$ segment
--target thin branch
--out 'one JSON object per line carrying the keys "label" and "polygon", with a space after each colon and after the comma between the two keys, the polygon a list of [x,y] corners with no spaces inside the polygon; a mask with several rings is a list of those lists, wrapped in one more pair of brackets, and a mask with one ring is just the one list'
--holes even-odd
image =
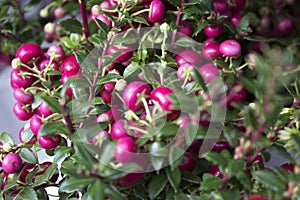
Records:
{"label": "thin branch", "polygon": [[[178,10],[176,21],[175,25],[176,24],[177,27],[179,25],[181,14],[183,7],[183,3],[184,5],[185,0],[181,0],[181,5],[179,9]],[[172,35],[171,46],[171,50],[173,47],[175,42],[177,31],[178,30],[174,30]]]}
{"label": "thin branch", "polygon": [[87,16],[86,9],[85,0],[79,0],[80,7],[80,11],[82,16],[82,20],[83,24],[84,32],[87,44],[90,46],[92,46],[92,45],[88,39],[89,35],[90,37],[90,32],[88,26]]}

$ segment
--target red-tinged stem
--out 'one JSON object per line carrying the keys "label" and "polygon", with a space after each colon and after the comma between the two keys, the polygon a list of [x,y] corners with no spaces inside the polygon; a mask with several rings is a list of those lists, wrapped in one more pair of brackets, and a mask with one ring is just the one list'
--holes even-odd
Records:
{"label": "red-tinged stem", "polygon": [[89,35],[90,37],[90,32],[88,26],[87,16],[86,9],[85,0],[79,0],[80,7],[80,11],[82,16],[82,20],[83,24],[84,32],[86,39],[87,44],[90,46],[92,45],[88,39]]}
{"label": "red-tinged stem", "polygon": [[[181,13],[183,9],[183,5],[185,1],[186,0],[181,0],[181,5],[179,9],[178,10],[176,21],[176,26],[178,26],[180,21]],[[171,46],[171,51],[173,47],[175,42],[177,31],[178,30],[174,30],[172,35]]]}
{"label": "red-tinged stem", "polygon": [[288,185],[288,190],[286,194],[286,199],[292,199],[294,191],[294,190],[296,186],[295,182],[290,182]]}
{"label": "red-tinged stem", "polygon": [[66,102],[65,99],[62,99],[60,102],[61,110],[63,118],[67,126],[69,133],[72,134],[74,133],[74,129],[72,121],[66,106]]}
{"label": "red-tinged stem", "polygon": [[19,14],[19,16],[21,20],[24,24],[25,26],[27,23],[26,19],[25,21],[24,13],[21,8],[18,0],[14,0],[14,4],[18,10]]}

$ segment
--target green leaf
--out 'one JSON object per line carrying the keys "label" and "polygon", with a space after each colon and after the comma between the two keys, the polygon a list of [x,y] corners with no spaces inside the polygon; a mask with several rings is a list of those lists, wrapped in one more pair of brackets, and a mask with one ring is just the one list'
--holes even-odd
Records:
{"label": "green leaf", "polygon": [[219,191],[224,200],[230,199],[231,200],[239,200],[241,199],[240,194],[241,193],[238,189],[234,188],[235,189],[227,190],[221,190]]}
{"label": "green leaf", "polygon": [[53,158],[53,163],[63,162],[68,156],[72,151],[73,149],[74,148],[63,146],[59,147],[55,150],[54,160]]}
{"label": "green leaf", "polygon": [[229,172],[231,177],[237,176],[236,175],[239,171],[243,171],[244,163],[242,160],[236,160],[232,159],[234,160],[230,160],[228,167]]}
{"label": "green leaf", "polygon": [[96,24],[101,27],[101,28],[107,35],[109,33],[110,29],[105,23],[100,20],[96,18],[94,18]]}
{"label": "green leaf", "polygon": [[27,143],[28,142],[34,137],[34,135],[30,128],[30,126],[26,127],[25,125],[26,129],[25,127],[24,130],[22,133],[22,138],[23,142]]}
{"label": "green leaf", "polygon": [[181,3],[181,1],[179,0],[168,0],[168,2],[169,2],[176,7],[180,7]]}
{"label": "green leaf", "polygon": [[206,20],[200,20],[196,22],[196,28],[193,34],[193,36],[197,36],[208,24],[208,21]]}
{"label": "green leaf", "polygon": [[86,194],[82,197],[82,200],[98,200],[105,199],[104,194],[104,186],[101,180],[96,180],[96,181],[92,183],[88,189]]}
{"label": "green leaf", "polygon": [[78,154],[78,156],[82,162],[82,164],[84,164],[88,169],[92,169],[94,163],[96,163],[96,160],[91,154],[82,142],[79,141],[81,140],[77,141],[75,147],[75,152],[77,156]]}
{"label": "green leaf", "polygon": [[129,20],[142,24],[144,24],[149,25],[147,20],[145,18],[138,16],[136,16],[132,18],[129,18]]}
{"label": "green leaf", "polygon": [[23,160],[28,163],[30,163],[34,164],[38,162],[38,161],[35,155],[30,149],[26,148],[23,148],[21,149],[19,154],[22,159]]}
{"label": "green leaf", "polygon": [[172,146],[170,149],[169,156],[169,161],[172,165],[172,163],[180,158],[182,158],[182,156],[183,156],[185,152],[184,149],[181,148],[176,146]]}
{"label": "green leaf", "polygon": [[73,33],[75,33],[82,34],[83,30],[82,24],[76,19],[72,18],[72,19],[70,18],[68,19],[67,19],[60,21],[60,25],[67,31]]}
{"label": "green leaf", "polygon": [[55,133],[61,133],[66,135],[70,134],[68,132],[67,126],[61,122],[50,122],[43,124],[43,125],[39,131],[38,135],[41,136],[47,136],[51,135]]}
{"label": "green leaf", "polygon": [[242,19],[240,21],[237,27],[237,29],[238,33],[242,33],[246,31],[247,31],[248,28],[250,24],[250,18],[249,14],[245,14],[247,15],[244,15]]}
{"label": "green leaf", "polygon": [[253,172],[253,176],[256,180],[262,184],[267,188],[268,188],[277,192],[283,192],[285,189],[285,183],[280,179],[272,172],[267,170],[260,170]]}
{"label": "green leaf", "polygon": [[207,92],[208,90],[203,78],[199,72],[196,68],[193,68],[194,73],[195,77],[195,82],[199,84],[204,91]]}
{"label": "green leaf", "polygon": [[243,186],[249,190],[251,190],[251,188],[252,184],[249,176],[243,171],[239,171],[236,173],[236,177]]}
{"label": "green leaf", "polygon": [[12,136],[8,133],[6,132],[2,132],[0,136],[0,140],[3,144],[10,143],[10,144],[14,144],[14,142]]}
{"label": "green leaf", "polygon": [[78,191],[85,188],[88,185],[94,182],[94,179],[90,177],[78,176],[76,177],[74,176],[64,180],[60,185],[59,190],[61,192],[72,193],[76,191]]}
{"label": "green leaf", "polygon": [[196,184],[200,184],[201,183],[201,179],[195,174],[188,171],[184,171],[180,172],[182,173],[182,180],[192,183]]}
{"label": "green leaf", "polygon": [[210,177],[205,179],[201,182],[200,189],[205,191],[208,190],[212,190],[217,189],[223,182],[221,181],[223,180],[217,177],[212,176]]}
{"label": "green leaf", "polygon": [[36,187],[41,185],[49,181],[52,177],[57,171],[57,164],[54,163],[49,166],[44,174],[40,175],[37,176],[32,187]]}
{"label": "green leaf", "polygon": [[38,200],[37,194],[36,193],[34,189],[30,187],[26,187],[20,191],[19,196],[20,199],[27,199],[34,200]]}
{"label": "green leaf", "polygon": [[73,85],[73,83],[75,83],[76,78],[74,77],[70,77],[64,84],[60,92],[60,97],[65,98],[66,93],[67,89],[71,86],[69,85]]}
{"label": "green leaf", "polygon": [[104,193],[106,197],[108,197],[114,200],[123,200],[128,199],[123,194],[119,192],[119,190],[114,187],[115,186],[108,184],[110,185],[105,185]]}
{"label": "green leaf", "polygon": [[216,152],[209,152],[206,156],[205,158],[209,161],[216,165],[221,166],[225,166],[227,163],[226,159],[220,154]]}
{"label": "green leaf", "polygon": [[48,105],[52,112],[59,113],[61,113],[61,109],[58,101],[56,98],[48,96],[44,94],[38,97],[41,99]]}
{"label": "green leaf", "polygon": [[98,80],[98,84],[104,84],[108,82],[114,81],[122,77],[118,74],[116,74],[110,73],[112,74],[108,74],[103,77],[102,78]]}
{"label": "green leaf", "polygon": [[131,64],[125,68],[123,75],[124,79],[128,78],[130,76],[140,68],[140,67],[139,63],[135,62],[131,62]]}
{"label": "green leaf", "polygon": [[189,37],[182,37],[176,41],[176,44],[183,47],[192,47],[196,45],[196,41]]}
{"label": "green leaf", "polygon": [[161,193],[165,186],[167,182],[167,180],[165,176],[161,174],[159,175],[153,176],[153,177],[150,182],[148,186],[148,190],[150,199],[154,199]]}
{"label": "green leaf", "polygon": [[172,171],[170,167],[169,166],[166,170],[166,172],[168,179],[172,186],[175,191],[175,193],[177,193],[179,185],[181,181],[181,173],[179,168],[174,168]]}
{"label": "green leaf", "polygon": [[77,52],[74,52],[74,54],[78,63],[83,70],[89,72],[96,72],[97,70],[96,64],[96,60],[92,58],[91,59],[91,55],[87,55],[84,53],[79,51],[75,51]]}

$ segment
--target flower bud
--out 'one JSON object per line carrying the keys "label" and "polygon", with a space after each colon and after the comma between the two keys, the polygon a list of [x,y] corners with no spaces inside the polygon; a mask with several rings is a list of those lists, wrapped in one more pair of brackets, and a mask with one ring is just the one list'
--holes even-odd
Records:
{"label": "flower bud", "polygon": [[150,6],[149,16],[148,17],[148,21],[153,22],[151,23],[161,22],[163,19],[165,11],[165,7],[163,3],[159,0],[153,0]]}
{"label": "flower bud", "polygon": [[19,58],[14,58],[11,63],[12,68],[17,69],[19,69],[21,66],[21,62]]}

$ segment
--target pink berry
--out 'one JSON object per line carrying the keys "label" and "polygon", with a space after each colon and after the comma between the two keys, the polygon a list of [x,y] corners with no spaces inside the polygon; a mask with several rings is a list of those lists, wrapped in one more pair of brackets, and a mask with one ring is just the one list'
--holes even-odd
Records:
{"label": "pink berry", "polygon": [[194,80],[193,73],[193,69],[194,67],[190,65],[192,64],[186,63],[184,63],[178,67],[177,71],[177,75],[178,79],[182,82],[184,82],[187,77],[188,74],[188,78],[187,81],[190,82]]}
{"label": "pink berry", "polygon": [[214,79],[219,76],[219,72],[217,67],[214,64],[210,63],[208,64],[206,64],[200,67],[199,71],[203,78],[205,82],[206,83],[208,84],[209,83]]}
{"label": "pink berry", "polygon": [[136,145],[133,140],[128,137],[122,137],[124,138],[120,138],[117,143],[116,146],[114,153],[115,158],[118,162],[123,163],[127,163],[132,161],[133,157],[132,153],[136,153],[137,149]]}
{"label": "pink berry", "polygon": [[207,26],[204,28],[204,31],[207,37],[213,38],[221,36],[223,34],[224,28],[223,24],[215,24],[217,25]]}
{"label": "pink berry", "polygon": [[37,136],[39,131],[41,128],[43,124],[41,119],[40,116],[36,115],[35,115],[31,118],[30,123],[30,128],[34,134],[35,135]]}
{"label": "pink berry", "polygon": [[100,4],[100,8],[103,9],[109,9],[110,6],[108,1],[104,1]]}
{"label": "pink berry", "polygon": [[149,99],[148,98],[150,94],[150,88],[148,84],[142,82],[134,81],[136,82],[132,82],[126,86],[123,92],[122,98],[123,98],[124,103],[127,108],[133,111],[138,111],[142,109],[143,108],[143,104],[139,99],[141,94],[145,96],[143,98]]}
{"label": "pink berry", "polygon": [[46,102],[42,101],[39,107],[39,111],[42,116],[46,118],[47,117],[53,114],[53,113],[49,107]]}
{"label": "pink berry", "polygon": [[91,15],[92,13],[95,17],[96,16],[100,14],[100,6],[98,5],[93,5],[91,9]]}
{"label": "pink berry", "polygon": [[164,4],[159,0],[154,0],[151,2],[150,9],[148,17],[148,21],[154,23],[158,22],[158,23],[162,22],[163,18],[164,18],[165,8]]}
{"label": "pink berry", "polygon": [[11,71],[10,78],[11,86],[14,88],[26,88],[30,86],[33,83],[34,79],[32,76],[26,75],[22,75],[22,73],[24,72],[19,69],[14,69]]}
{"label": "pink berry", "polygon": [[25,90],[21,88],[16,88],[14,91],[14,98],[18,101],[24,104],[31,104],[33,100],[33,95],[31,93],[23,91]]}
{"label": "pink berry", "polygon": [[121,120],[117,120],[112,126],[111,133],[111,137],[113,140],[117,140],[124,137],[128,137],[127,131],[125,127],[125,122],[126,124],[125,120],[119,119]]}
{"label": "pink berry", "polygon": [[[23,136],[24,138],[24,127],[22,127],[19,132],[19,138],[20,142],[23,142],[21,143],[25,142]],[[29,144],[30,145],[31,144],[35,144],[36,142],[36,137],[33,136],[30,141],[29,141],[25,144]]]}
{"label": "pink berry", "polygon": [[219,49],[220,45],[214,42],[210,42],[208,45],[207,43],[205,47],[204,45],[203,52],[203,57],[207,59],[211,59],[220,57],[223,55],[221,54]]}
{"label": "pink berry", "polygon": [[42,50],[39,45],[32,43],[26,43],[19,47],[16,53],[15,57],[20,59],[21,62],[25,64],[30,64],[30,62],[33,58],[37,59],[37,60],[41,58],[43,54]]}
{"label": "pink berry", "polygon": [[240,11],[244,9],[246,4],[246,0],[235,0],[234,3],[234,4],[236,4],[231,7],[233,11],[238,12],[236,11]]}
{"label": "pink berry", "polygon": [[220,170],[218,166],[217,165],[213,165],[213,167],[212,165],[208,172],[209,173],[216,177],[223,177],[223,175]]}
{"label": "pink berry", "polygon": [[65,60],[61,63],[60,67],[60,71],[65,72],[73,72],[73,74],[77,74],[77,73],[80,69],[80,65],[78,63],[74,54],[69,55],[66,59],[65,57]]}
{"label": "pink berry", "polygon": [[226,0],[213,0],[214,10],[216,12],[223,13],[227,11],[228,9],[228,5]]}
{"label": "pink berry", "polygon": [[240,13],[233,13],[231,16],[230,21],[234,28],[238,28],[237,27],[240,21],[243,17],[244,16]]}
{"label": "pink berry", "polygon": [[3,171],[7,174],[12,174],[17,173],[20,169],[22,165],[22,160],[18,154],[14,153],[9,153],[3,158],[2,163],[2,167]]}
{"label": "pink berry", "polygon": [[225,41],[220,44],[219,48],[220,54],[221,52],[224,56],[235,57],[239,57],[241,53],[241,48],[240,44],[236,41],[231,39]]}
{"label": "pink berry", "polygon": [[184,161],[183,163],[179,165],[179,169],[181,170],[188,171],[192,172],[195,168],[196,166],[196,162],[195,158],[192,157],[191,153],[187,152],[185,156],[184,157]]}
{"label": "pink berry", "polygon": [[99,14],[94,18],[96,18],[103,22],[110,28],[112,27],[112,22],[103,14]]}
{"label": "pink berry", "polygon": [[201,57],[197,52],[190,50],[185,50],[183,51],[176,56],[175,59],[178,65],[179,66],[185,63],[189,63],[194,66],[200,66],[202,62],[202,58]]}
{"label": "pink berry", "polygon": [[127,61],[131,58],[133,54],[131,46],[127,45],[124,45],[120,48],[116,46],[113,45],[108,48],[108,55],[111,55],[115,53],[120,53],[120,55],[116,58],[115,62],[120,63]]}
{"label": "pink berry", "polygon": [[59,66],[55,60],[52,60],[52,62],[50,63],[51,60],[50,59],[46,59],[42,60],[38,65],[38,69],[41,71],[43,71],[47,68],[53,70],[57,70],[57,71],[59,70]]}
{"label": "pink berry", "polygon": [[167,119],[169,120],[176,119],[179,115],[179,110],[176,110],[172,108],[173,106],[173,102],[167,97],[172,94],[173,94],[173,92],[170,88],[162,86],[158,87],[153,90],[152,91],[150,95],[150,100],[152,101],[156,101],[161,107],[163,111],[166,111],[170,114],[167,114]]}
{"label": "pink berry", "polygon": [[61,137],[60,135],[56,135],[52,137],[45,136],[39,137],[38,138],[38,142],[42,148],[47,149],[53,149],[59,146],[61,142]]}
{"label": "pink berry", "polygon": [[55,59],[61,61],[65,59],[65,53],[63,49],[59,46],[50,46],[48,49],[46,54],[50,57],[53,53],[54,54],[56,55]]}
{"label": "pink berry", "polygon": [[285,163],[280,166],[290,172],[294,172],[294,165],[293,164]]}
{"label": "pink berry", "polygon": [[136,185],[139,181],[144,175],[144,173],[131,173],[127,174],[127,175],[123,177],[118,179],[118,183],[119,183],[123,186],[128,187]]}
{"label": "pink berry", "polygon": [[215,142],[217,143],[213,146],[212,151],[221,152],[223,150],[227,150],[231,149],[231,148],[228,142],[226,141],[217,141],[219,142]]}
{"label": "pink berry", "polygon": [[227,102],[227,106],[229,109],[233,109],[234,107],[234,103],[241,103],[245,101],[246,95],[246,91],[242,84],[238,82],[235,82],[232,87],[229,91],[227,95],[226,94]]}
{"label": "pink berry", "polygon": [[61,7],[57,7],[54,11],[54,15],[57,19],[61,19],[62,18],[66,15],[65,10]]}
{"label": "pink berry", "polygon": [[182,36],[191,36],[192,34],[192,28],[189,23],[188,23],[185,21],[180,21],[179,25],[182,27],[177,31],[182,34],[184,35]]}
{"label": "pink berry", "polygon": [[24,121],[28,120],[32,117],[33,113],[30,107],[29,108],[25,108],[25,107],[21,102],[17,102],[14,104],[13,111],[15,115],[19,120]]}

